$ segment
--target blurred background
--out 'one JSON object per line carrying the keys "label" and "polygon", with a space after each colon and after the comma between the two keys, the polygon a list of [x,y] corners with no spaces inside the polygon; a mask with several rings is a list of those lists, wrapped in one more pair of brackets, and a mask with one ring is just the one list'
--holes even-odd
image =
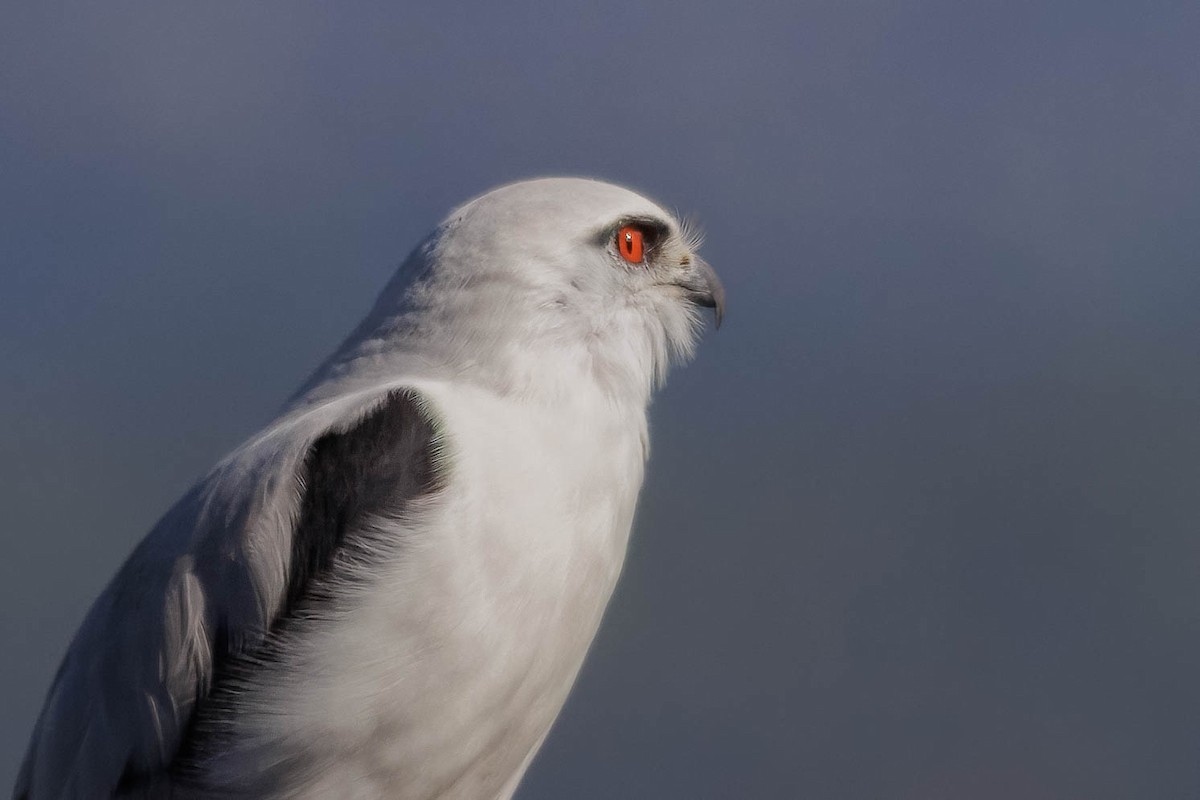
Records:
{"label": "blurred background", "polygon": [[216,460],[263,424],[357,321],[407,252],[452,206],[499,183],[545,174],[591,175],[630,185],[698,219],[709,233],[703,252],[728,285],[728,321],[652,407],[653,454],[625,575],[573,696],[519,793],[519,798],[1169,798],[1200,796],[1200,6],[1194,2],[880,2],[355,4],[5,3],[0,39],[0,404],[0,787],[9,787],[54,670],[90,602],[158,516]]}

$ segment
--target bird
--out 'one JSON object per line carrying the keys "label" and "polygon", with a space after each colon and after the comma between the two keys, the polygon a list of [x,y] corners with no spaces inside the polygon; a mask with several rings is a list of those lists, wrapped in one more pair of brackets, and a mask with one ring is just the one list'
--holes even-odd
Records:
{"label": "bird", "polygon": [[370,798],[504,800],[511,798],[569,694],[621,572],[649,453],[648,408],[669,367],[693,357],[708,308],[721,323],[726,293],[713,269],[700,256],[697,229],[634,190],[588,178],[553,177],[505,184],[455,208],[406,258],[360,324],[284,405],[276,418],[218,463],[155,524],[96,600],[69,646],[38,719],[14,791],[15,800],[75,798]]}

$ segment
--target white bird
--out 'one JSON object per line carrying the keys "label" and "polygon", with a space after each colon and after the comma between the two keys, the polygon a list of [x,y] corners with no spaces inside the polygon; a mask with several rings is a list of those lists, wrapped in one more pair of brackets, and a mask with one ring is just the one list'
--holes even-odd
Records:
{"label": "white bird", "polygon": [[700,326],[697,305],[724,311],[723,289],[678,219],[632,191],[592,180],[551,178],[503,186],[456,209],[407,259],[358,328],[267,427],[229,455],[173,507],[139,545],[87,614],[51,687],[14,790],[18,800],[73,798],[510,798],[568,695],[621,569],[648,450],[647,406],[670,361],[691,356]]}

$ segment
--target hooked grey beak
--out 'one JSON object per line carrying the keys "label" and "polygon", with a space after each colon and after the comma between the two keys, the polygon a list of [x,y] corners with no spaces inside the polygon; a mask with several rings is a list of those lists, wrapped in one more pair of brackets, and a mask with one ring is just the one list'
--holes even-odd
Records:
{"label": "hooked grey beak", "polygon": [[725,313],[725,291],[713,268],[705,260],[693,255],[692,264],[686,276],[676,284],[684,289],[686,297],[692,302],[701,306],[714,309],[715,325],[719,329]]}

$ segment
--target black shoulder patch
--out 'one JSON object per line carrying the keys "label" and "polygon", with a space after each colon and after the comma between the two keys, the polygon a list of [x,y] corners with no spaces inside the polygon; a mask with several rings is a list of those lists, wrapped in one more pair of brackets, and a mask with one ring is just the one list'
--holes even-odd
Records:
{"label": "black shoulder patch", "polygon": [[280,658],[282,645],[294,625],[324,617],[323,608],[334,600],[330,592],[340,562],[362,563],[391,543],[372,540],[367,523],[371,518],[402,516],[415,499],[437,492],[443,484],[436,461],[434,424],[415,392],[395,389],[357,421],[324,433],[311,444],[295,477],[299,496],[285,599],[263,642],[251,652],[235,652],[222,628],[217,631],[214,643],[213,679],[207,696],[200,697],[170,772],[185,783],[199,778],[198,765],[208,753],[219,750],[242,683],[262,664]]}
{"label": "black shoulder patch", "polygon": [[298,478],[302,492],[296,527],[293,534],[287,596],[280,618],[284,619],[308,597],[315,584],[329,571],[335,556],[347,543],[347,536],[369,516],[402,514],[413,499],[437,490],[438,479],[433,450],[434,429],[425,411],[418,406],[415,394],[407,391],[392,391],[381,404],[344,430],[333,430],[322,435],[309,447]]}

